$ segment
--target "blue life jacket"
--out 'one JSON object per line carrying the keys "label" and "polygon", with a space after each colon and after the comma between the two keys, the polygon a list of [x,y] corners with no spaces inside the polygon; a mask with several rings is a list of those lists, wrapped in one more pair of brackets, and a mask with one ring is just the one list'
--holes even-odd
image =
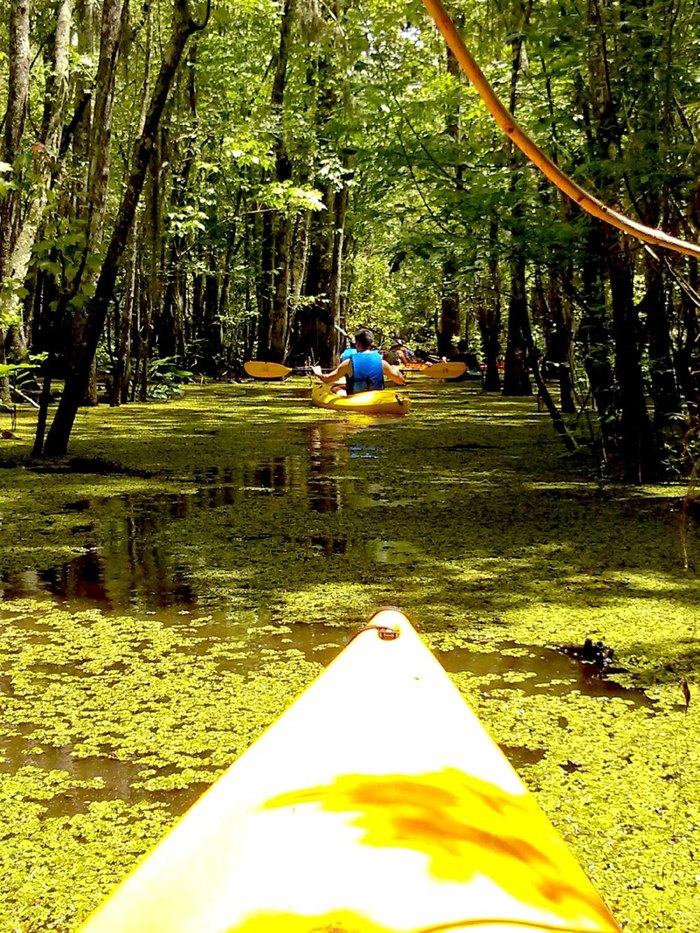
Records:
{"label": "blue life jacket", "polygon": [[349,395],[365,391],[383,389],[384,383],[382,357],[378,351],[364,351],[355,353],[351,360],[352,372],[352,379],[345,380],[348,384],[346,390]]}

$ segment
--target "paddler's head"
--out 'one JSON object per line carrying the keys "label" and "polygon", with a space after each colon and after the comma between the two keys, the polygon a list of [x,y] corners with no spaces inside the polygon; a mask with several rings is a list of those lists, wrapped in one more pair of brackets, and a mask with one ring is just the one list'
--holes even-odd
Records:
{"label": "paddler's head", "polygon": [[359,352],[371,349],[374,341],[374,336],[372,331],[367,328],[362,328],[355,334],[355,345]]}

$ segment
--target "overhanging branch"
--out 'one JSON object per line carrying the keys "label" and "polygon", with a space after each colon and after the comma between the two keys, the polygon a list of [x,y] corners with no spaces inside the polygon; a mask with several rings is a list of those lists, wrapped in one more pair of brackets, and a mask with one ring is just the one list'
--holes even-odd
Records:
{"label": "overhanging branch", "polygon": [[660,230],[646,226],[605,205],[561,170],[518,125],[514,118],[501,102],[466,46],[460,34],[439,0],[422,0],[442,35],[495,121],[508,137],[543,174],[560,190],[591,215],[645,242],[670,249],[700,259],[700,246],[671,236]]}

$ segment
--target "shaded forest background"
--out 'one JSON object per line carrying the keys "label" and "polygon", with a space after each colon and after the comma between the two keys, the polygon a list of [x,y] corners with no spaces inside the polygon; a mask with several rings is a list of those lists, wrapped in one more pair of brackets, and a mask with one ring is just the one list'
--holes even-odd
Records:
{"label": "shaded forest background", "polygon": [[[78,407],[105,394],[112,405],[168,393],[191,373],[210,378],[239,378],[245,358],[331,365],[344,343],[342,331],[370,324],[386,346],[394,336],[446,356],[462,341],[484,361],[484,389],[515,396],[544,391],[543,374],[557,380],[552,411],[569,437],[583,432],[602,469],[636,482],[693,473],[700,366],[698,260],[648,247],[589,217],[561,195],[501,136],[417,0],[0,0],[0,328],[0,372],[3,403],[39,406],[34,456],[65,454]],[[697,242],[700,230],[700,13],[680,0],[591,0],[540,5],[530,0],[449,1],[449,11],[502,101],[562,169],[612,207],[681,238]]]}

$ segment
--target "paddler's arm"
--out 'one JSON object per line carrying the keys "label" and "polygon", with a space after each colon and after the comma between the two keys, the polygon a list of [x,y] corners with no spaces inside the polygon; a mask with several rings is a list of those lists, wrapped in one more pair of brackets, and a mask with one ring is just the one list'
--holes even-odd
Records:
{"label": "paddler's arm", "polygon": [[400,385],[405,385],[406,381],[400,370],[396,367],[389,364],[386,360],[382,360],[382,365],[384,376],[388,378],[392,381]]}
{"label": "paddler's arm", "polygon": [[323,382],[327,384],[333,384],[340,378],[351,373],[351,368],[350,364],[351,358],[341,362],[334,370],[327,373],[323,372],[320,366],[317,365],[312,367],[313,373]]}

